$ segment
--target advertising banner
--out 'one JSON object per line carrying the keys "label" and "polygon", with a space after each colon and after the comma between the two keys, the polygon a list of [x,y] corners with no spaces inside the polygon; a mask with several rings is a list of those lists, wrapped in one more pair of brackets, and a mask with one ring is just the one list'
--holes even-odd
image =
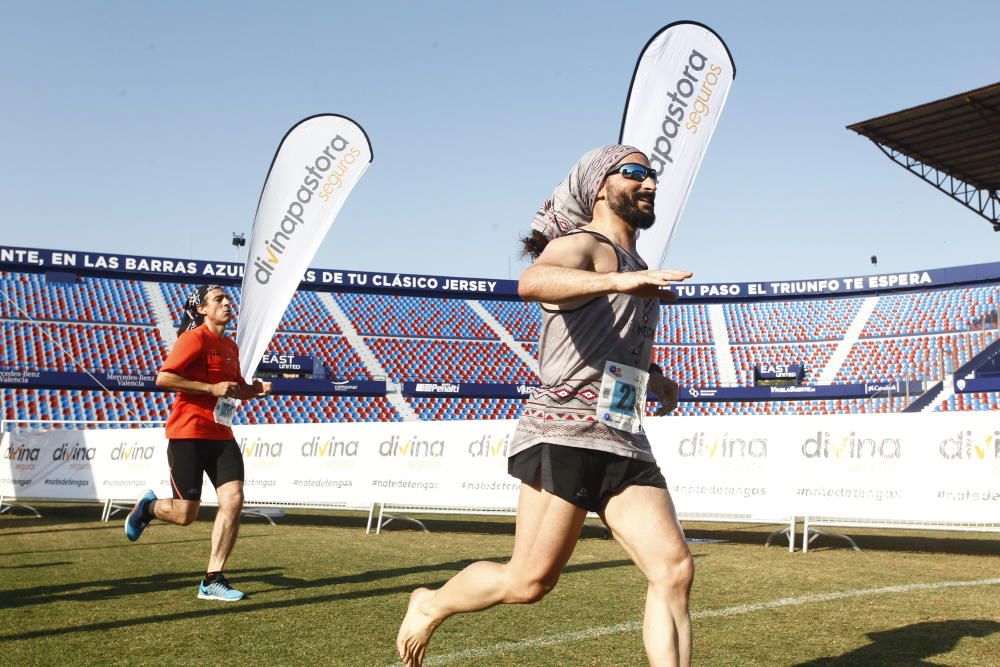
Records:
{"label": "advertising banner", "polygon": [[60,500],[97,501],[138,497],[144,489],[152,489],[161,497],[170,497],[169,475],[166,460],[166,440],[162,429],[57,430],[4,433],[0,446],[0,494],[15,498],[36,498]]}
{"label": "advertising banner", "polygon": [[1000,391],[1000,375],[988,375],[985,377],[977,377],[973,379],[964,379],[960,378],[955,381],[955,392],[960,393],[991,392],[996,392]]}
{"label": "advertising banner", "polygon": [[[975,412],[890,415],[843,415],[799,418],[792,422],[797,427],[789,432],[797,461],[789,463],[789,470],[796,480],[793,500],[797,515],[861,520],[946,522],[1000,525],[1000,413],[979,411]],[[808,422],[808,433],[798,424]]]}
{"label": "advertising banner", "polygon": [[917,396],[924,391],[923,383],[919,381],[886,380],[844,384],[746,387],[693,387],[680,389],[680,402],[717,401],[772,401],[847,398],[852,399],[908,395]]}
{"label": "advertising banner", "polygon": [[[487,503],[484,507],[495,507],[495,495],[502,488],[489,489],[490,485],[506,478],[506,457],[498,452],[505,449],[505,435],[512,422],[483,423],[482,429],[477,422],[456,422],[391,424],[391,428],[381,429],[377,446],[378,464],[372,476],[370,494],[379,503],[424,505],[443,507],[474,507],[467,504],[475,498]],[[481,441],[486,438],[485,456],[469,456],[472,441]],[[504,507],[516,507],[516,492],[513,504],[507,498],[500,503]],[[467,486],[471,481],[479,484],[476,488]]]}
{"label": "advertising banner", "polygon": [[347,198],[373,159],[371,144],[364,130],[350,119],[338,115],[324,114],[302,120],[289,131],[280,144],[265,182],[252,229],[243,281],[237,335],[243,377],[252,377],[303,275]]}
{"label": "advertising banner", "polygon": [[265,353],[258,368],[262,371],[280,373],[291,373],[312,374],[314,370],[315,361],[314,357],[310,356],[295,355],[289,354]]}
{"label": "advertising banner", "polygon": [[[138,373],[132,374],[109,372],[88,373],[55,371],[40,371],[16,369],[0,369],[0,388],[40,389],[44,388],[89,390],[150,391],[166,391],[155,386],[155,375]],[[273,378],[272,383],[272,395],[386,395],[386,380],[332,380],[317,378]]]}
{"label": "advertising banner", "polygon": [[745,519],[783,522],[793,515],[785,477],[786,463],[784,429],[762,428],[756,419],[735,419],[728,417],[670,418],[646,419],[646,429],[656,458],[665,477],[677,511],[682,515],[703,514],[738,517]]}
{"label": "advertising banner", "polygon": [[[0,270],[42,272],[48,278],[55,273],[59,282],[65,282],[64,276],[73,275],[189,283],[213,283],[223,285],[240,285],[247,268],[243,265],[231,262],[127,255],[114,253],[72,251],[14,247],[0,245]],[[519,300],[516,280],[485,279],[469,277],[391,272],[371,272],[335,269],[307,268],[300,278],[300,288],[307,289],[367,293],[465,298],[486,297],[501,300]]]}
{"label": "advertising banner", "polygon": [[695,22],[677,22],[664,27],[649,40],[638,58],[627,100],[620,135],[620,143],[632,145],[646,153],[658,176],[655,205],[656,223],[638,236],[637,251],[653,269],[663,265],[668,245],[682,213],[735,77],[735,66],[727,46],[711,28]]}
{"label": "advertising banner", "polygon": [[[744,300],[783,299],[871,294],[907,290],[988,283],[1000,280],[1000,262],[938,269],[923,269],[896,273],[753,282],[707,283],[681,283],[673,287],[679,296],[690,302],[727,302]],[[0,270],[51,273],[54,267],[60,274],[71,270],[73,274],[143,280],[240,285],[245,268],[242,264],[185,259],[149,257],[108,253],[25,248],[0,245]],[[308,268],[301,276],[300,288],[327,291],[520,301],[516,280],[486,279],[437,275]],[[988,322],[996,322],[994,313],[986,318]]]}
{"label": "advertising banner", "polygon": [[92,373],[17,369],[0,369],[0,388],[25,388],[40,389],[45,388],[95,390],[142,391],[164,391],[155,385],[155,373],[125,373],[97,371]]}
{"label": "advertising banner", "polygon": [[883,520],[894,518],[916,518],[913,493],[916,482],[924,477],[917,455],[921,447],[928,448],[928,443],[916,440],[904,425],[910,422],[896,419],[857,419],[867,415],[835,415],[819,417],[804,417],[787,423],[786,468],[795,484],[793,503],[800,515]]}
{"label": "advertising banner", "polygon": [[[790,516],[867,521],[888,525],[921,522],[1000,529],[1000,412],[873,415],[647,418],[646,429],[680,515],[781,523]],[[517,421],[476,421],[239,426],[234,429],[246,466],[245,498],[248,505],[282,504],[367,506],[372,503],[437,507],[456,513],[516,508],[519,482],[506,474],[506,454]],[[102,430],[4,433],[0,446],[0,495],[10,499],[130,500],[149,487],[161,497],[171,496],[163,429]],[[206,479],[203,500],[212,504],[215,493]]]}
{"label": "advertising banner", "polygon": [[258,504],[290,502],[308,504],[342,503],[359,507],[368,504],[367,481],[377,462],[374,450],[376,438],[363,424],[292,424],[236,427],[234,431],[243,454],[246,474],[245,497],[247,503]]}
{"label": "advertising banner", "polygon": [[804,367],[800,364],[790,363],[791,364],[773,363],[766,364],[754,364],[754,380],[759,381],[790,380],[801,381],[805,371]]}
{"label": "advertising banner", "polygon": [[441,382],[421,382],[403,381],[402,392],[404,396],[455,397],[485,397],[508,398],[525,398],[530,395],[531,389],[538,385],[523,384],[479,383],[457,382],[453,383]]}

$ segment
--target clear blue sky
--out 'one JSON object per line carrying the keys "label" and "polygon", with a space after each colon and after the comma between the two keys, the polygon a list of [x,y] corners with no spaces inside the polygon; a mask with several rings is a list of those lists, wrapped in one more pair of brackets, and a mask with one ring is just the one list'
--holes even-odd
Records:
{"label": "clear blue sky", "polygon": [[6,2],[0,24],[0,138],[0,244],[212,259],[235,259],[231,232],[249,232],[259,193],[277,143],[295,121],[321,111],[348,115],[366,127],[376,159],[348,202],[312,264],[317,267],[506,278],[520,271],[515,238],[525,232],[535,209],[585,149],[615,141],[637,52],[659,27],[682,18],[708,23],[727,41],[737,66],[736,81],[671,249],[668,263],[694,271],[698,282],[854,275],[870,272],[869,255],[878,254],[881,273],[1000,260],[1000,237],[988,223],[887,160],[870,142],[845,129],[848,124],[1000,81],[1000,4],[991,2],[710,2],[705,3],[633,2],[264,3]]}

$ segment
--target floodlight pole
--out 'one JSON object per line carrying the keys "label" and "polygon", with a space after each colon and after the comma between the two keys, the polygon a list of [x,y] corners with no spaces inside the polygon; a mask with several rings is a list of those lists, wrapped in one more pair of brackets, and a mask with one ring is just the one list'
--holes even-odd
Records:
{"label": "floodlight pole", "polygon": [[246,245],[246,241],[244,233],[232,233],[232,244],[236,250],[236,262],[239,263],[240,261],[240,248]]}

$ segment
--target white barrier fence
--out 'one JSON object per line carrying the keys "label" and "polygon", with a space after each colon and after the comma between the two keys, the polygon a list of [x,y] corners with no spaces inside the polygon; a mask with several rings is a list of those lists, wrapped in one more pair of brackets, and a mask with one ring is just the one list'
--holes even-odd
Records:
{"label": "white barrier fence", "polygon": [[[864,525],[1000,531],[1000,412],[822,416],[808,417],[720,417],[650,418],[646,427],[681,518],[794,525],[794,517],[807,517],[812,525]],[[348,423],[245,426],[234,429],[246,462],[245,498],[248,505],[346,508],[406,512],[423,509],[458,513],[498,513],[516,508],[518,482],[506,475],[506,451],[514,421]],[[145,488],[170,496],[163,429],[141,429],[28,431],[4,433],[0,446],[0,500],[132,501]],[[205,502],[214,501],[211,485],[206,483]]]}

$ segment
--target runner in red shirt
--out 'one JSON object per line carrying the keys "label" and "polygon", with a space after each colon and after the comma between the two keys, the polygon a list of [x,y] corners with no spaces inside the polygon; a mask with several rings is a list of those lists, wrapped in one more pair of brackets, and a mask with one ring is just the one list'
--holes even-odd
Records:
{"label": "runner in red shirt", "polygon": [[203,474],[207,474],[216,489],[219,505],[212,533],[212,548],[206,575],[199,587],[198,598],[233,601],[245,598],[244,594],[231,586],[222,572],[237,537],[243,500],[244,465],[241,453],[230,427],[215,422],[214,409],[219,398],[228,397],[243,400],[267,395],[271,385],[257,380],[249,385],[240,374],[237,346],[224,332],[233,315],[230,299],[218,285],[204,285],[193,291],[187,301],[177,340],[156,377],[157,387],[178,391],[166,428],[173,499],[158,499],[151,490],[140,497],[125,523],[127,539],[135,542],[153,518],[184,526],[194,522],[200,507]]}

